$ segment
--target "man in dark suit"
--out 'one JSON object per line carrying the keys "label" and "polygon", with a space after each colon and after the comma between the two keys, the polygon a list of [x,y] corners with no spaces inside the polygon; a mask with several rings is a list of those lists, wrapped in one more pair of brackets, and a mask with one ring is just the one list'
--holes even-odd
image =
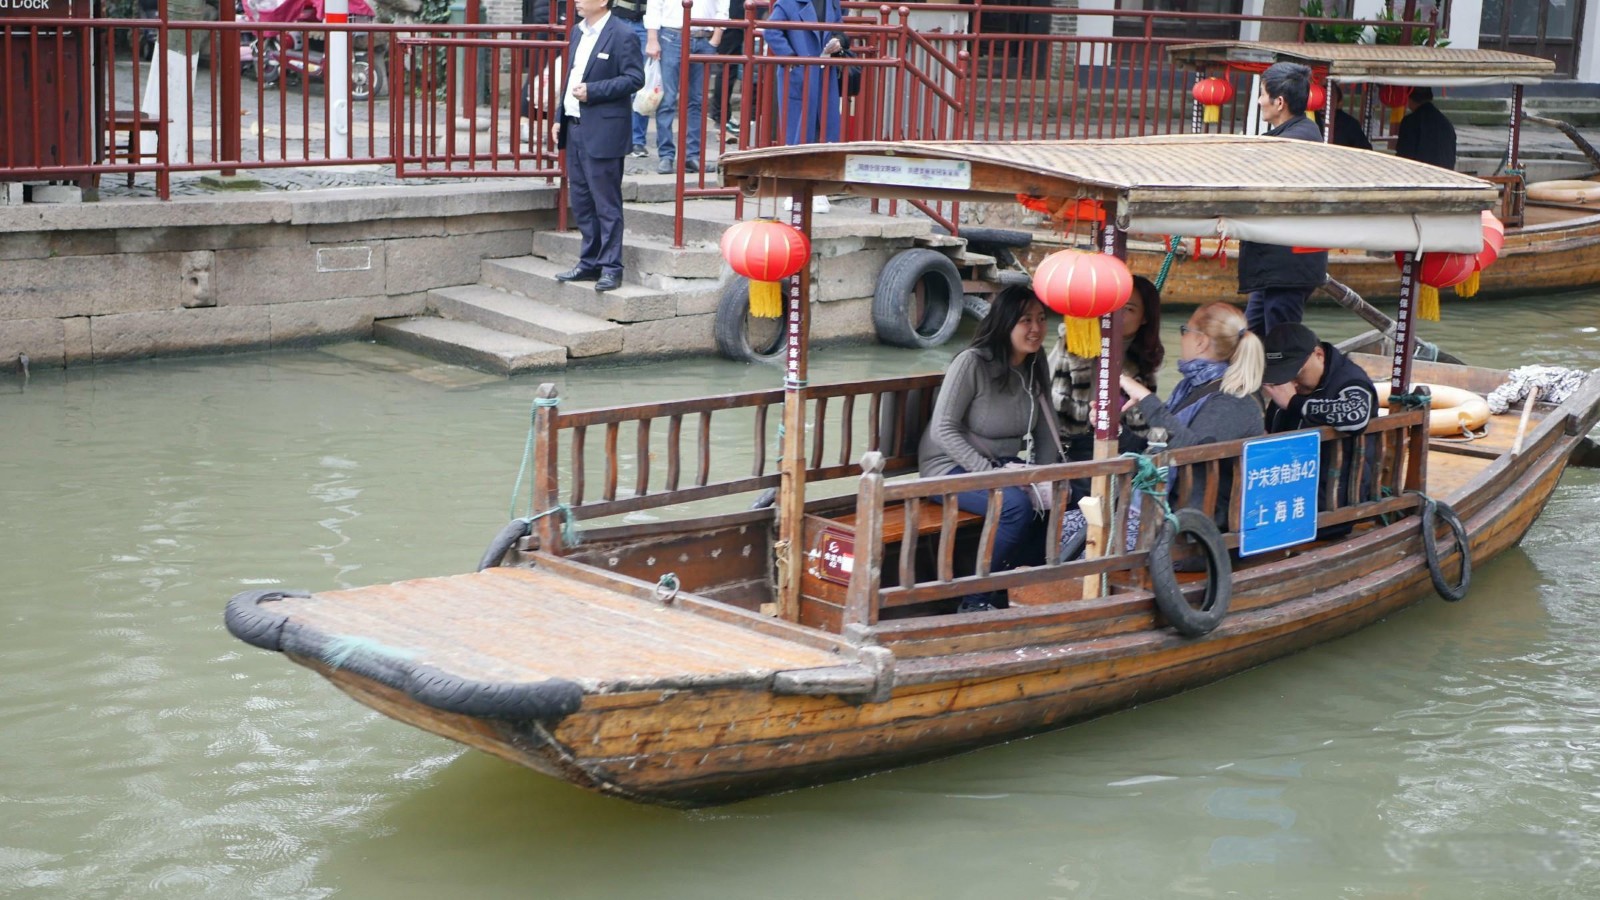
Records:
{"label": "man in dark suit", "polygon": [[574,0],[580,21],[573,33],[567,61],[562,111],[554,130],[557,146],[566,150],[569,204],[583,239],[577,266],[555,277],[562,282],[596,281],[595,291],[609,291],[621,287],[623,230],[621,188],[624,159],[630,150],[632,97],[644,83],[642,56],[637,41],[626,22],[611,17],[606,0]]}

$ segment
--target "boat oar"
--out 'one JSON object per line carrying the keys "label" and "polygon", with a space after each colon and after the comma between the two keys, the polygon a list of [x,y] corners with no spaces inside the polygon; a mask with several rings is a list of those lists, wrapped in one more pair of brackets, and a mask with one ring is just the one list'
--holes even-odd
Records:
{"label": "boat oar", "polygon": [[1571,140],[1574,144],[1595,166],[1600,167],[1600,152],[1591,144],[1579,134],[1575,127],[1565,121],[1532,114],[1524,110],[1521,116],[1524,120],[1556,129],[1560,131]]}
{"label": "boat oar", "polygon": [[[1319,289],[1345,308],[1355,313],[1383,334],[1386,339],[1393,342],[1396,331],[1396,323],[1384,313],[1366,301],[1351,288],[1330,276],[1326,276],[1325,282]],[[1416,343],[1415,357],[1427,361],[1435,361],[1459,365],[1463,363],[1460,359],[1446,352],[1441,351],[1437,346],[1418,337]]]}

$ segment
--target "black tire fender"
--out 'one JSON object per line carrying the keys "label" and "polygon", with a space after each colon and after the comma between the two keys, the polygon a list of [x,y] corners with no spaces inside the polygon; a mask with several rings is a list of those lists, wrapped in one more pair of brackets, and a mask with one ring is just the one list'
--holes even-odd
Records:
{"label": "black tire fender", "polygon": [[[942,253],[928,248],[913,248],[901,252],[890,259],[879,276],[872,308],[874,325],[880,343],[921,350],[936,347],[948,341],[959,325],[965,300],[960,274],[953,261]],[[910,296],[920,286],[924,293],[924,308],[920,321],[913,321],[914,309]]]}
{"label": "black tire fender", "polygon": [[224,620],[226,628],[237,638],[256,647],[276,652],[281,650],[283,628],[288,621],[288,617],[275,611],[261,607],[262,603],[275,601],[290,597],[310,597],[310,592],[290,590],[251,590],[237,594],[230,599],[225,607]]}
{"label": "black tire fender", "polygon": [[475,571],[481,572],[489,568],[500,566],[506,554],[517,541],[531,532],[531,520],[524,518],[512,520],[499,531],[481,558]]}
{"label": "black tire fender", "polygon": [[[1433,586],[1443,599],[1450,602],[1457,602],[1464,598],[1470,588],[1471,574],[1471,560],[1470,543],[1463,524],[1448,504],[1428,498],[1424,504],[1421,519],[1425,557]],[[1454,539],[1460,550],[1462,559],[1459,584],[1453,586],[1448,583],[1442,569],[1436,534],[1436,518],[1442,518],[1451,531]]]}
{"label": "black tire fender", "polygon": [[971,227],[961,227],[959,234],[968,241],[968,245],[977,252],[993,255],[990,248],[1019,249],[1031,246],[1035,237],[1032,232],[1010,229]]}
{"label": "black tire fender", "polygon": [[749,317],[749,279],[743,276],[735,276],[722,290],[714,322],[714,337],[719,352],[723,357],[735,361],[778,365],[784,361],[786,333],[784,327],[790,303],[789,295],[790,281],[786,278],[782,284],[784,316],[774,321],[780,323],[775,331],[775,338],[769,346],[757,347],[751,345],[748,327]]}
{"label": "black tire fender", "polygon": [[[1157,607],[1168,622],[1181,634],[1188,637],[1202,636],[1217,627],[1228,612],[1232,590],[1231,563],[1223,537],[1210,517],[1197,510],[1185,508],[1176,512],[1177,526],[1164,517],[1149,554],[1148,568]],[[1172,558],[1173,546],[1179,535],[1190,535],[1201,545],[1207,565],[1207,580],[1203,601],[1198,608],[1190,604],[1177,580]]]}

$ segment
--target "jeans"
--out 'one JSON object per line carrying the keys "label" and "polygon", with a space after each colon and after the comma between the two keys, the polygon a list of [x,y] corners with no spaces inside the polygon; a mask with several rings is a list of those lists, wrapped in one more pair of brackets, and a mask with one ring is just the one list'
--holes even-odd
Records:
{"label": "jeans", "polygon": [[[990,567],[991,573],[1003,571],[1023,565],[1036,565],[1043,561],[1043,548],[1044,520],[1036,515],[1028,492],[1022,487],[1003,488],[1003,503],[996,531]],[[974,490],[956,494],[958,507],[963,511],[982,516],[987,513],[989,490]],[[966,470],[958,465],[948,474],[963,474]]]}
{"label": "jeans", "polygon": [[[658,156],[663,159],[674,159],[676,155],[675,141],[677,136],[674,123],[680,89],[679,80],[682,55],[681,29],[661,29],[658,33],[661,55],[663,97],[656,114]],[[690,63],[686,88],[688,125],[686,159],[698,160],[701,153],[704,122],[703,116],[705,69],[704,63]],[[696,37],[690,41],[690,54],[710,55],[716,52],[708,38]]]}
{"label": "jeans", "polygon": [[1302,322],[1305,304],[1314,289],[1310,288],[1270,288],[1249,292],[1246,307],[1247,325],[1252,332],[1264,339],[1271,328],[1279,324]]}
{"label": "jeans", "polygon": [[[632,116],[632,127],[631,142],[632,146],[645,146],[647,141],[647,131],[650,117],[634,112]],[[642,58],[646,47],[648,38],[647,32],[641,20],[625,20],[638,39]]]}

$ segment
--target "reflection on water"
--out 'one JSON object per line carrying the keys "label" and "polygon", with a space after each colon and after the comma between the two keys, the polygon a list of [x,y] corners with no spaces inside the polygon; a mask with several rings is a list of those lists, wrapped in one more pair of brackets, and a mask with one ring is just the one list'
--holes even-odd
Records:
{"label": "reflection on water", "polygon": [[[0,609],[7,639],[0,647],[0,895],[27,897],[847,896],[1028,897],[1586,897],[1598,882],[1600,683],[1595,472],[1573,471],[1523,545],[1480,571],[1465,603],[1428,602],[1375,628],[1195,692],[1062,731],[930,765],[710,811],[660,811],[593,796],[392,722],[348,700],[311,673],[234,641],[220,626],[221,602],[240,589],[276,585],[322,589],[466,570],[504,520],[537,377],[505,382],[365,344],[316,351],[37,373],[27,391],[0,381]],[[1454,302],[1424,335],[1468,358],[1501,365],[1541,362],[1600,366],[1600,297]],[[696,360],[621,369],[577,369],[558,378],[566,409],[777,385],[775,370]],[[955,348],[920,353],[851,346],[819,353],[814,381],[938,370]],[[1309,322],[1328,337],[1356,330],[1339,310],[1314,309]],[[718,434],[719,447],[740,444],[745,434]]]}

